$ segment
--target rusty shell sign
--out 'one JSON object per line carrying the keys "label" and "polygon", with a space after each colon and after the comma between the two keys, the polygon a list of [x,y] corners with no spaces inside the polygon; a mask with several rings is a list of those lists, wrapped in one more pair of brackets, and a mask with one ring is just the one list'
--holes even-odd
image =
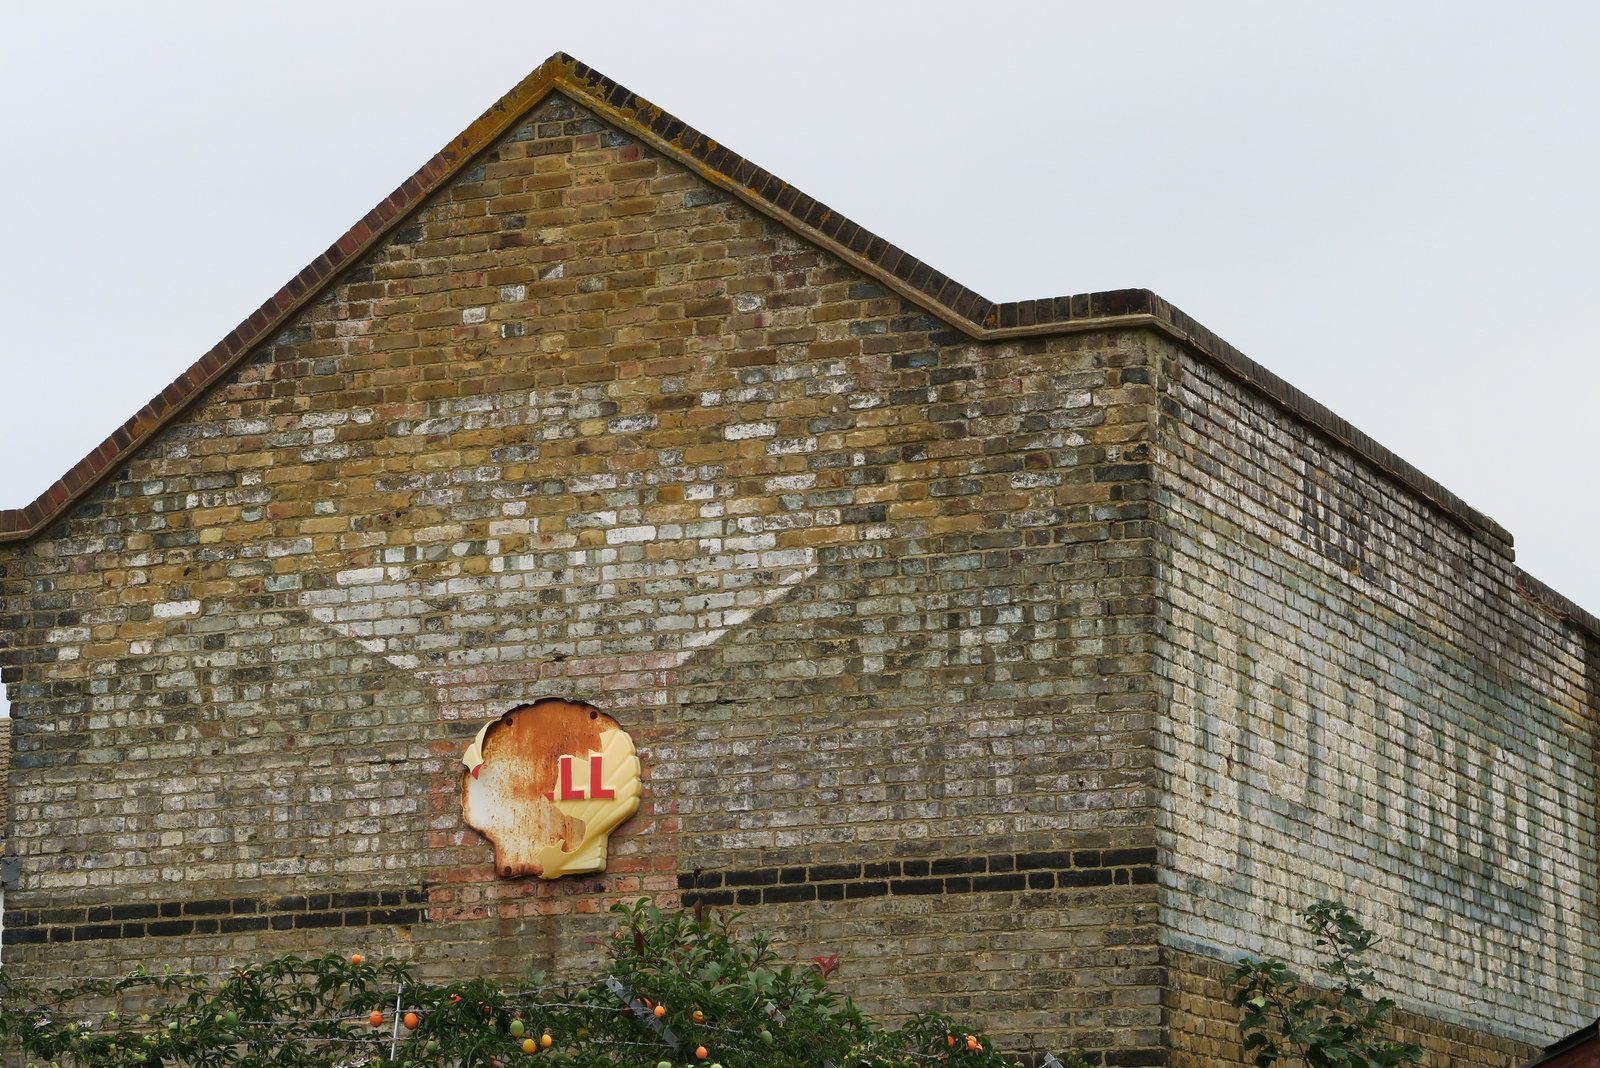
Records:
{"label": "rusty shell sign", "polygon": [[641,791],[640,766],[631,738],[614,719],[589,704],[547,699],[512,710],[485,725],[463,755],[462,805],[466,823],[486,837],[493,847],[497,872],[506,877],[533,875],[552,880],[563,875],[605,871],[609,833],[637,811]]}

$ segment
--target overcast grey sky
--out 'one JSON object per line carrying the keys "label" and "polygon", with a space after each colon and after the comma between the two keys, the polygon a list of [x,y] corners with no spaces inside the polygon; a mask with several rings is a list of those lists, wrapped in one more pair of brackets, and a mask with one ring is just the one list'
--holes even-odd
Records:
{"label": "overcast grey sky", "polygon": [[1522,566],[1593,611],[1600,610],[1600,572],[1591,555],[1600,516],[1595,440],[1600,344],[1589,318],[1599,288],[1600,4],[1499,3],[843,3],[303,3],[8,5],[0,8],[0,199],[7,207],[0,271],[0,508],[25,505],[547,55],[564,49],[988,297],[1004,299],[1148,286],[1510,528]]}

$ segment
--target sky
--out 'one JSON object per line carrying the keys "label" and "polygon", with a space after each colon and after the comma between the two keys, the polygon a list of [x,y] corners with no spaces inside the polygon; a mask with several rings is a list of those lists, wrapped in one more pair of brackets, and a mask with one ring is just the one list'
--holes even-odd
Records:
{"label": "sky", "polygon": [[1600,4],[1348,2],[844,3],[436,3],[279,0],[275,3],[0,5],[0,202],[9,205],[0,241],[0,507],[24,506],[549,54],[563,49],[989,298],[1003,300],[1148,286],[1503,524],[1515,535],[1519,565],[1590,610],[1600,612],[1600,568],[1591,557],[1600,518],[1596,439],[1600,341],[1587,318],[1599,290]]}

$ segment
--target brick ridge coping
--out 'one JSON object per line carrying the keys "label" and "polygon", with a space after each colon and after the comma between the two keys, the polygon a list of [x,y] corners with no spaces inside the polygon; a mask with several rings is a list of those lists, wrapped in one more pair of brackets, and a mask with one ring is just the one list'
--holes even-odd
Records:
{"label": "brick ridge coping", "polygon": [[1548,613],[1573,625],[1595,639],[1600,640],[1600,618],[1520,568],[1515,568],[1518,595],[1532,602]]}
{"label": "brick ridge coping", "polygon": [[[622,129],[979,341],[1146,327],[1178,341],[1278,407],[1334,439],[1468,529],[1509,551],[1514,541],[1505,528],[1326,407],[1253,360],[1151,290],[1131,289],[998,303],[975,293],[567,54],[557,52],[515,86],[218,343],[26,507],[0,510],[0,542],[29,540],[64,515],[291,318],[396,229],[410,211],[456,176],[476,154],[490,146],[553,91],[560,91]],[[1580,610],[1556,613],[1600,638],[1592,616]]]}

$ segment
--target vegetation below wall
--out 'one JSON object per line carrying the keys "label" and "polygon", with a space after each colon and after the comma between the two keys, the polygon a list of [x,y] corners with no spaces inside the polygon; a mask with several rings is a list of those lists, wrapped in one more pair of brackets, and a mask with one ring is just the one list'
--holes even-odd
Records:
{"label": "vegetation below wall", "polygon": [[1375,975],[1362,961],[1378,939],[1344,903],[1323,900],[1299,912],[1324,960],[1319,966],[1331,989],[1321,990],[1303,985],[1299,976],[1280,961],[1243,958],[1228,981],[1233,990],[1232,1004],[1242,1012],[1241,1029],[1244,1047],[1256,1068],[1300,1062],[1312,1068],[1385,1068],[1422,1061],[1418,1045],[1392,1041],[1387,1034],[1389,1016],[1396,1003],[1387,997],[1372,998],[1367,992],[1378,984]]}
{"label": "vegetation below wall", "polygon": [[237,1068],[355,1068],[370,1065],[602,1068],[818,1068],[901,1068],[932,1063],[959,1068],[1004,1068],[1012,1064],[983,1037],[942,1016],[918,1016],[894,1031],[879,1026],[832,984],[837,958],[818,958],[806,966],[780,966],[764,934],[741,938],[730,917],[697,911],[666,915],[644,902],[616,909],[618,922],[606,945],[610,962],[604,976],[549,984],[535,972],[521,985],[503,986],[478,976],[440,985],[422,981],[402,962],[330,955],[308,961],[290,955],[220,976],[131,974],[118,978],[62,981],[6,979],[0,1042],[35,1062],[79,1066],[233,1066]]}
{"label": "vegetation below wall", "polygon": [[[549,983],[537,972],[510,988],[478,976],[444,984],[421,981],[406,963],[330,955],[308,960],[289,955],[222,975],[132,973],[118,978],[45,980],[1,977],[0,1050],[54,1066],[177,1066],[251,1068],[351,1068],[407,1065],[413,1068],[850,1068],[1014,1068],[989,1040],[944,1016],[920,1015],[893,1031],[878,1025],[832,984],[838,957],[815,958],[806,966],[779,965],[764,933],[742,938],[727,914],[708,915],[702,907],[669,915],[644,901],[617,907],[604,976]],[[1344,904],[1324,900],[1301,911],[1332,989],[1310,988],[1280,961],[1243,958],[1229,980],[1247,1057],[1259,1068],[1298,1063],[1314,1068],[1384,1068],[1421,1061],[1421,1049],[1386,1036],[1393,1001],[1367,995],[1377,981],[1362,959],[1378,940]],[[1079,1068],[1086,1063],[1074,1055],[1060,1068]]]}

